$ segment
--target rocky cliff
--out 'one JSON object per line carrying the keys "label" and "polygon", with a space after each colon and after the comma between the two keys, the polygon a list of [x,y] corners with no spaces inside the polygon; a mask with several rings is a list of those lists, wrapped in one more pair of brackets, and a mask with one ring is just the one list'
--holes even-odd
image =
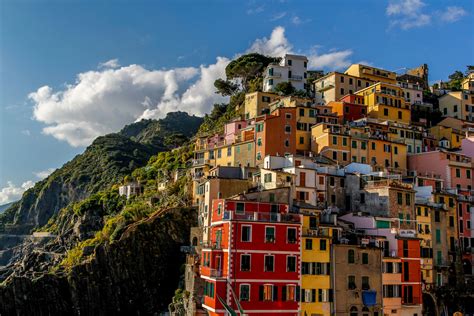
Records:
{"label": "rocky cliff", "polygon": [[0,315],[153,315],[165,310],[177,287],[184,256],[179,250],[182,245],[188,244],[190,227],[197,225],[197,215],[195,210],[187,208],[176,208],[163,212],[158,212],[146,219],[130,225],[122,234],[119,239],[109,243],[101,244],[90,250],[90,254],[85,253],[83,261],[68,270],[59,270],[54,273],[46,273],[37,278],[18,276],[10,277],[0,288]]}

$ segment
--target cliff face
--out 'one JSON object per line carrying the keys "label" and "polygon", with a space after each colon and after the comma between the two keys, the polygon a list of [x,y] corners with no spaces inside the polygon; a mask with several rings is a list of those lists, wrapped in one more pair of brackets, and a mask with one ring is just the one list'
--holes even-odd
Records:
{"label": "cliff face", "polygon": [[108,244],[102,244],[93,249],[88,259],[80,264],[72,267],[70,271],[58,272],[54,274],[44,274],[38,278],[14,277],[9,278],[4,285],[0,287],[0,315],[49,315],[54,314],[83,315],[108,315],[112,314],[135,315],[147,315],[165,311],[178,284],[181,266],[184,261],[184,254],[179,252],[180,246],[188,244],[190,227],[197,225],[197,215],[195,210],[184,208],[170,210],[163,215],[156,214],[143,221],[130,225],[118,240]]}

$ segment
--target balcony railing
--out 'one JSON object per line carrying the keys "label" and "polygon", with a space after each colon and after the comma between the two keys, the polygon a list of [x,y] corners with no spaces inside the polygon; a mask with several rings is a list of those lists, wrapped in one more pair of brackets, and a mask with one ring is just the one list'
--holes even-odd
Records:
{"label": "balcony railing", "polygon": [[281,77],[281,73],[279,72],[274,72],[270,73],[270,71],[267,76],[269,78],[279,78]]}
{"label": "balcony railing", "polygon": [[210,277],[222,277],[222,270],[218,269],[209,269],[210,275],[209,273]]}
{"label": "balcony railing", "polygon": [[269,222],[280,222],[297,223],[301,223],[301,216],[298,214],[292,214],[288,213],[286,214],[274,213],[252,212],[241,212],[241,213],[233,211],[224,211],[223,220],[234,221],[246,221]]}
{"label": "balcony railing", "polygon": [[222,250],[222,244],[219,242],[207,242],[209,243],[204,243],[202,244],[202,248],[205,248],[210,249],[208,248],[215,250]]}
{"label": "balcony railing", "polygon": [[303,80],[303,76],[296,75],[293,75],[289,76],[289,79],[292,80],[299,81]]}

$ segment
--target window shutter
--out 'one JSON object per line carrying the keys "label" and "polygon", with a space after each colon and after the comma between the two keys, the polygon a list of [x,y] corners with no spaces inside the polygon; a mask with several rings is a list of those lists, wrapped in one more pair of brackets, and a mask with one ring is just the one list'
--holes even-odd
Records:
{"label": "window shutter", "polygon": [[316,289],[311,289],[311,297],[310,302],[316,302]]}
{"label": "window shutter", "polygon": [[283,286],[282,287],[282,296],[281,300],[284,301],[286,301],[286,295],[287,297],[286,291],[287,289],[285,285]]}
{"label": "window shutter", "polygon": [[278,288],[275,284],[273,287],[273,301],[277,301],[278,299]]}
{"label": "window shutter", "polygon": [[259,300],[262,301],[263,301],[264,297],[264,287],[265,286],[261,285],[259,287]]}
{"label": "window shutter", "polygon": [[301,289],[298,285],[296,288],[296,301],[298,302],[300,301]]}
{"label": "window shutter", "polygon": [[330,270],[331,264],[330,263],[326,263],[327,267],[326,274],[329,275],[330,275]]}

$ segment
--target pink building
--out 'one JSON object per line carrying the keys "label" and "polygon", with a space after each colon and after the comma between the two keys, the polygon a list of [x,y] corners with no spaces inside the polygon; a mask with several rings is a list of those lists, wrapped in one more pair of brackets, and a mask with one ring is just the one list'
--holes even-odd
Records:
{"label": "pink building", "polygon": [[451,152],[443,150],[436,150],[436,151],[413,154],[408,156],[408,169],[411,171],[415,171],[419,174],[432,174],[440,176],[444,183],[444,188],[448,189],[471,190],[473,185],[472,164],[472,159],[469,157],[459,152]]}
{"label": "pink building", "polygon": [[469,138],[462,139],[461,152],[465,155],[469,157],[474,158],[474,138],[472,135],[471,137],[467,137]]}
{"label": "pink building", "polygon": [[235,140],[236,136],[240,135],[240,131],[243,129],[247,127],[247,122],[244,120],[240,120],[238,121],[234,121],[225,125],[224,135],[226,143],[226,144],[230,144],[235,142]]}

